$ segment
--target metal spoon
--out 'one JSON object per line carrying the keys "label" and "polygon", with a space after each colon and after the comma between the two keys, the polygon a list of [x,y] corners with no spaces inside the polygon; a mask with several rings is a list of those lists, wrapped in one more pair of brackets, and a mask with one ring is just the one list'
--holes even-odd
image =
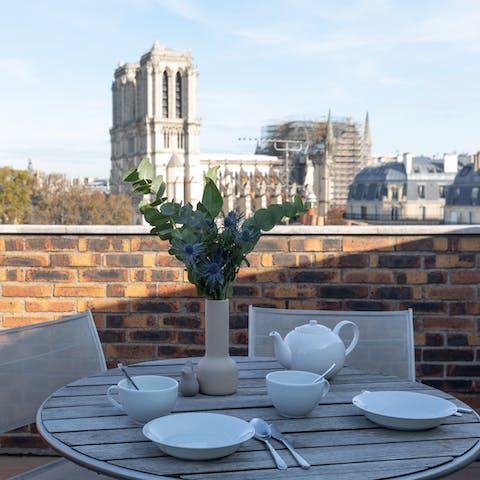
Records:
{"label": "metal spoon", "polygon": [[126,369],[123,365],[122,363],[118,363],[117,366],[122,372],[126,377],[127,379],[133,386],[136,390],[140,390],[131,377],[128,373]]}
{"label": "metal spoon", "polygon": [[275,439],[282,442],[287,448],[300,466],[304,469],[309,469],[311,466],[293,447],[284,435],[277,429],[275,425],[269,423],[271,437]]}
{"label": "metal spoon", "polygon": [[327,370],[312,382],[313,383],[318,383],[322,381],[326,375],[328,375],[336,366],[336,364],[334,362]]}
{"label": "metal spoon", "polygon": [[262,441],[266,444],[269,449],[272,456],[276,464],[278,469],[284,470],[288,468],[284,461],[276,451],[269,441],[271,437],[269,425],[262,419],[258,418],[254,418],[250,420],[250,424],[254,427],[255,433],[254,437],[258,440]]}

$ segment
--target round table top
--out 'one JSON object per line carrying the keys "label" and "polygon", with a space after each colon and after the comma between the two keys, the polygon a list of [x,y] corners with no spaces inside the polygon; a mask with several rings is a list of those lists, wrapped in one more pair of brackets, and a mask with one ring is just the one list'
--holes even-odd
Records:
{"label": "round table top", "polygon": [[[223,458],[204,461],[182,460],[163,454],[156,445],[143,436],[141,427],[110,403],[106,395],[107,388],[123,378],[119,370],[114,369],[81,379],[62,388],[50,396],[38,410],[37,425],[42,436],[62,455],[89,468],[114,477],[141,480],[181,478],[193,480],[303,479],[343,478],[341,480],[396,478],[420,479],[437,478],[457,470],[472,462],[480,454],[480,419],[475,412],[450,417],[437,428],[421,431],[402,431],[386,429],[371,422],[351,402],[353,397],[365,390],[407,390],[441,396],[463,407],[467,406],[448,394],[421,384],[379,374],[372,374],[345,367],[332,379],[330,392],[307,418],[291,419],[281,417],[272,405],[266,391],[265,374],[283,368],[271,358],[235,357],[239,370],[239,386],[236,394],[227,396],[208,396],[200,394],[193,397],[179,397],[172,413],[200,411],[226,414],[247,420],[258,416],[277,426],[312,465],[308,470],[301,469],[292,456],[281,443],[274,441],[274,446],[288,465],[288,470],[278,471],[265,444],[252,438],[244,443],[235,453]],[[130,365],[128,369],[131,375],[151,374],[166,375],[178,379],[187,359],[174,359]]]}

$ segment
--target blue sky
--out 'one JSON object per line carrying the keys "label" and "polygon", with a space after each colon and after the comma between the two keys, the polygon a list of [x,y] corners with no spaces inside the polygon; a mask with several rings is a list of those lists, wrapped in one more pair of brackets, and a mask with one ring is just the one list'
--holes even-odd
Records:
{"label": "blue sky", "polygon": [[333,117],[350,117],[361,123],[369,111],[374,153],[387,154],[410,151],[414,154],[440,154],[453,151],[472,153],[480,149],[480,0],[474,0],[63,0],[0,0],[0,165],[26,168],[29,157],[36,168],[49,172],[63,172],[70,176],[108,176],[110,169],[111,84],[118,61],[135,62],[158,40],[161,45],[180,50],[190,49],[199,70],[199,107],[202,123],[201,152],[252,153],[254,143],[237,141],[239,137],[259,137],[261,126],[274,119],[321,119],[331,110]]}

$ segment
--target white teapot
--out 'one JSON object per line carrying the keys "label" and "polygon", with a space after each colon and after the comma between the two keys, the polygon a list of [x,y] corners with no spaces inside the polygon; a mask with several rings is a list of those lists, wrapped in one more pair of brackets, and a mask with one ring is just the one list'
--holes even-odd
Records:
{"label": "white teapot", "polygon": [[[287,369],[309,371],[321,374],[335,362],[336,366],[327,377],[329,378],[339,371],[343,366],[346,358],[354,349],[359,339],[359,328],[355,323],[345,320],[338,323],[332,330],[325,326],[318,324],[316,320],[310,320],[308,324],[302,325],[289,332],[283,340],[278,332],[272,331],[269,335],[273,338],[276,360]],[[339,336],[339,332],[345,325],[352,325],[354,333],[353,338],[347,348]]]}

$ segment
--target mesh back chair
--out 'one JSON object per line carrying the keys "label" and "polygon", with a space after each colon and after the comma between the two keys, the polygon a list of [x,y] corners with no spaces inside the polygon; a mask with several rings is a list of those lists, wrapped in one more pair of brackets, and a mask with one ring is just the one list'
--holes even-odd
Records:
{"label": "mesh back chair", "polygon": [[[284,337],[288,332],[312,319],[332,329],[341,320],[349,320],[357,324],[360,332],[358,344],[346,359],[346,365],[370,371],[393,375],[414,381],[415,374],[413,328],[413,314],[411,309],[399,311],[347,311],[295,310],[258,307],[249,305],[249,356],[274,356],[273,340],[268,334],[275,329]],[[341,329],[340,334],[345,343],[349,344],[352,334],[351,328],[346,327]]]}
{"label": "mesh back chair", "polygon": [[[0,330],[0,407],[0,434],[34,422],[37,411],[44,399],[61,387],[75,380],[94,373],[106,370],[105,358],[91,312],[88,310],[83,313],[48,322],[9,329]],[[15,477],[19,479],[52,480],[58,478],[71,480],[78,479],[86,480],[93,479],[99,480],[108,478],[78,466],[66,460],[61,459]]]}

